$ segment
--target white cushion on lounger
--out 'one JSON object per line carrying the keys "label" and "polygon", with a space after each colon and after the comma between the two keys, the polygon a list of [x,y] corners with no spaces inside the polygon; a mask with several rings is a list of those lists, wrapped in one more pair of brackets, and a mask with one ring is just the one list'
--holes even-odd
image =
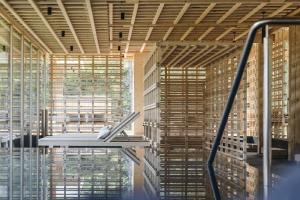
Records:
{"label": "white cushion on lounger", "polygon": [[101,128],[97,137],[97,139],[104,139],[110,134],[112,126],[110,124],[109,126],[105,126]]}

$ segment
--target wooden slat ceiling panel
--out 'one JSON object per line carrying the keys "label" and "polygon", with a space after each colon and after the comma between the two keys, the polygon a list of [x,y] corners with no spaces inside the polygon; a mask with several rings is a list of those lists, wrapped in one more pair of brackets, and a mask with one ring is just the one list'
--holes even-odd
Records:
{"label": "wooden slat ceiling panel", "polygon": [[[138,1],[134,0],[110,0],[106,1],[88,0],[2,0],[8,3],[23,20],[36,34],[49,49],[55,53],[80,53],[80,45],[85,53],[97,53],[97,45],[99,48],[100,52],[118,52],[118,46],[120,45],[123,53],[127,48],[128,52],[150,51],[156,42],[165,40],[168,41],[178,41],[182,40],[187,41],[209,40],[214,41],[231,41],[235,38],[242,41],[246,36],[247,30],[254,22],[263,18],[274,17],[283,17],[300,9],[300,2],[296,1],[291,1],[294,3],[280,3],[273,1],[248,1],[244,0],[238,1],[215,1],[211,0],[207,1],[200,1],[192,0],[184,1],[166,0],[162,1],[156,0],[142,0]],[[62,2],[74,30],[73,32],[64,15],[59,6],[59,1]],[[46,22],[39,16],[33,7],[32,2],[36,4]],[[47,7],[52,7],[52,16],[47,15]],[[21,21],[19,27],[26,32],[29,32]],[[90,2],[92,15],[88,12],[89,6],[86,4]],[[121,20],[121,12],[125,12],[125,19]],[[61,37],[61,30],[65,30],[65,37]],[[12,13],[8,13],[12,19],[16,20]],[[204,13],[206,13],[198,23],[197,20]],[[90,21],[92,16],[94,23],[95,29]],[[119,32],[122,32],[123,37],[119,39]],[[73,52],[70,52],[70,45],[74,48]],[[112,10],[112,21],[109,15]],[[300,12],[296,12],[295,16],[299,16]],[[53,28],[53,34],[48,30]],[[112,41],[110,41],[110,34],[112,34]],[[261,12],[265,12],[264,16]],[[39,40],[33,35],[37,41]],[[176,51],[180,50],[180,46]],[[189,53],[192,55],[194,51]]]}
{"label": "wooden slat ceiling panel", "polygon": [[137,11],[136,21],[134,21],[138,24],[144,23],[145,24],[151,24],[158,8],[159,4],[153,4],[149,5],[145,4],[139,4],[138,13]]}
{"label": "wooden slat ceiling panel", "polygon": [[97,1],[94,1],[90,3],[92,3],[92,7],[94,18],[97,34],[101,51],[106,52],[108,52],[110,47],[109,44],[109,22],[108,5]]}
{"label": "wooden slat ceiling panel", "polygon": [[53,52],[62,53],[63,51],[60,46],[48,30],[40,18],[36,13],[34,9],[32,8],[28,2],[29,1],[23,1],[17,0],[19,1],[12,0],[8,0],[10,1],[7,1],[10,5],[21,18],[27,23],[29,27],[31,27],[34,32],[37,33],[41,40],[45,42]]}
{"label": "wooden slat ceiling panel", "polygon": [[[43,15],[54,30],[56,34],[62,42],[64,44],[65,48],[69,50],[72,45],[73,47],[73,52],[76,53],[80,53],[80,51],[74,38],[62,13],[57,4],[56,0],[48,0],[46,5],[44,0],[38,0],[37,3]],[[52,15],[47,15],[47,10],[49,6],[52,7]],[[61,34],[62,31],[65,31],[65,35],[64,38]]]}
{"label": "wooden slat ceiling panel", "polygon": [[181,36],[186,32],[187,28],[177,27],[175,27],[172,32],[168,38],[168,40],[174,41],[178,40],[179,41]]}
{"label": "wooden slat ceiling panel", "polygon": [[[268,4],[259,12],[258,12],[246,21],[252,23],[253,23],[263,18],[263,13],[262,15],[263,10],[265,12],[264,16],[266,17],[273,12],[274,12],[284,4]],[[293,6],[290,7],[286,9],[282,12],[275,16],[275,17],[279,17],[281,16],[283,17],[287,15],[287,14],[300,7],[300,2],[298,3],[293,3]]]}
{"label": "wooden slat ceiling panel", "polygon": [[64,1],[64,5],[67,12],[79,39],[80,42],[84,49],[86,53],[95,53],[96,51],[96,46],[94,42],[92,31],[92,30],[89,19],[86,5],[84,0],[76,0],[75,3],[67,2],[69,1]]}
{"label": "wooden slat ceiling panel", "polygon": [[[113,15],[114,23],[119,24],[121,23],[126,24],[130,24],[133,11],[134,4],[114,4],[114,10]],[[122,20],[121,17],[121,13],[124,12],[125,14],[125,19]]]}
{"label": "wooden slat ceiling panel", "polygon": [[158,18],[157,24],[173,24],[173,23],[177,16],[180,11],[184,5],[185,4],[174,4],[176,5],[170,4],[166,4],[163,9],[162,13],[160,15],[159,20]]}
{"label": "wooden slat ceiling panel", "polygon": [[193,31],[187,36],[185,40],[192,41],[197,41],[200,35],[202,35],[207,29],[208,28],[200,27],[195,27]]}
{"label": "wooden slat ceiling panel", "polygon": [[215,22],[219,20],[228,10],[234,6],[234,4],[232,3],[224,3],[220,4],[216,4],[216,5],[204,19],[203,21],[208,22]]}
{"label": "wooden slat ceiling panel", "polygon": [[[127,40],[129,31],[129,27],[127,26],[123,27],[125,26],[114,26],[113,29],[113,39],[114,41]],[[122,39],[119,38],[119,33],[122,32]]]}
{"label": "wooden slat ceiling panel", "polygon": [[197,19],[205,10],[205,9],[210,5],[205,3],[203,4],[191,4],[187,11],[183,16],[180,21],[180,23],[194,23]]}
{"label": "wooden slat ceiling panel", "polygon": [[148,28],[149,27],[140,27],[136,26],[138,27],[134,27],[132,37],[131,39],[133,40],[137,40],[140,41],[145,40],[146,34],[147,36]]}

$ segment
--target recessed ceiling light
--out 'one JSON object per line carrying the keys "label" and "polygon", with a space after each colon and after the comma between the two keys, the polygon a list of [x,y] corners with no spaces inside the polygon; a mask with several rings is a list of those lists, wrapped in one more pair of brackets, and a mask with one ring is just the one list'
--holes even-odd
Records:
{"label": "recessed ceiling light", "polygon": [[47,13],[48,15],[52,15],[52,7],[48,7],[47,9]]}
{"label": "recessed ceiling light", "polygon": [[73,46],[71,45],[70,47],[70,51],[73,51]]}
{"label": "recessed ceiling light", "polygon": [[125,13],[123,12],[121,12],[121,20],[124,20],[125,18]]}
{"label": "recessed ceiling light", "polygon": [[61,37],[65,37],[65,31],[61,31]]}

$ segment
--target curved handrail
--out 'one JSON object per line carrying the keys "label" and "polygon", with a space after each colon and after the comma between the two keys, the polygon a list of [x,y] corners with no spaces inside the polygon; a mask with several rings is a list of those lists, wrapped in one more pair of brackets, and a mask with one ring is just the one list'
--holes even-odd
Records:
{"label": "curved handrail", "polygon": [[289,18],[287,19],[268,19],[256,22],[251,27],[248,34],[245,45],[242,52],[239,64],[237,68],[237,72],[230,92],[228,98],[227,102],[224,109],[220,124],[219,124],[212,148],[207,162],[208,166],[212,166],[220,143],[223,135],[224,130],[228,120],[228,117],[230,113],[233,103],[241,81],[244,70],[246,66],[247,62],[253,43],[258,29],[265,27],[267,25],[299,25],[300,23],[300,19]]}

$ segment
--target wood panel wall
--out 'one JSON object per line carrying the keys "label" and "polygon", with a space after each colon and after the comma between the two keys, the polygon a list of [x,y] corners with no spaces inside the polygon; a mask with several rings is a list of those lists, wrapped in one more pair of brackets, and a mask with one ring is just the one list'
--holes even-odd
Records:
{"label": "wood panel wall", "polygon": [[289,45],[288,43],[289,39],[288,28],[281,28],[273,33],[272,54],[272,80],[271,85],[272,89],[271,90],[272,101],[271,113],[272,119],[272,137],[279,139],[287,139],[288,135],[288,111],[289,81],[288,83],[289,76],[289,72],[288,68],[289,62]]}
{"label": "wood panel wall", "polygon": [[[205,100],[206,108],[206,145],[207,149],[210,149],[214,139],[228,96],[230,90],[235,76],[236,69],[239,59],[240,52],[238,51],[229,55],[207,67],[206,86]],[[221,142],[219,148],[219,153],[241,160],[245,160],[246,147],[247,121],[247,112],[246,114],[247,106],[247,94],[246,73],[244,73],[243,79],[239,88],[239,90],[236,96],[235,101],[228,119],[227,125]]]}
{"label": "wood panel wall", "polygon": [[[145,68],[144,95],[145,105],[144,109],[145,113],[145,136],[152,141],[152,147],[145,150],[145,167],[146,187],[153,190],[156,194],[160,194],[160,199],[182,199],[188,197],[192,199],[205,199],[205,192],[203,172],[204,166],[203,149],[202,145],[204,136],[204,101],[205,79],[205,69],[201,68],[188,68],[176,67],[166,64],[162,65],[160,62],[164,57],[162,49],[158,47],[146,64]],[[181,192],[175,192],[174,188],[180,188]]]}
{"label": "wood panel wall", "polygon": [[292,160],[294,159],[294,154],[300,154],[300,102],[299,100],[300,94],[299,90],[300,86],[300,33],[300,26],[291,26],[289,34],[290,41],[289,39],[290,51],[289,55],[290,57],[290,63],[289,68],[290,72],[289,81],[289,132],[288,138],[289,142],[289,159]]}

